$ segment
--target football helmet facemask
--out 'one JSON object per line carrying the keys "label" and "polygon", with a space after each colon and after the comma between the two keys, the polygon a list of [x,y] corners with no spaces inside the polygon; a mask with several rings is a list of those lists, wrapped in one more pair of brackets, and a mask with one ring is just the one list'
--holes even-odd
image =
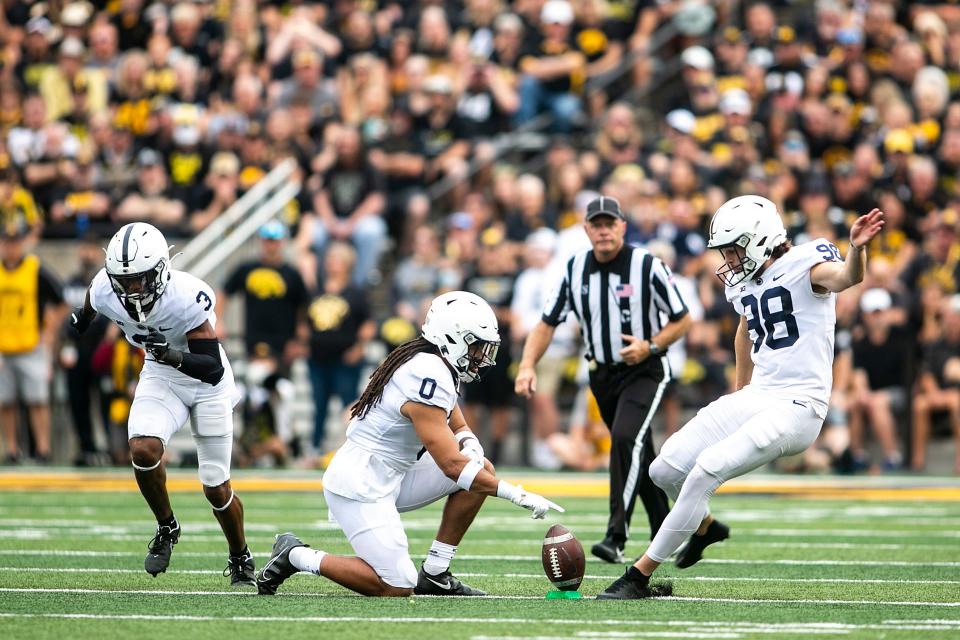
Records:
{"label": "football helmet facemask", "polygon": [[724,254],[724,263],[714,272],[726,286],[733,286],[754,276],[778,246],[787,240],[786,231],[775,204],[768,199],[758,196],[749,195],[734,198],[723,204],[714,215],[710,225],[708,248],[723,251],[735,247],[739,260],[733,263]]}
{"label": "football helmet facemask", "polygon": [[160,231],[148,223],[136,222],[125,225],[111,239],[106,250],[105,268],[113,290],[131,318],[143,323],[163,293],[171,276],[169,247]]}
{"label": "football helmet facemask", "polygon": [[457,373],[460,381],[468,383],[480,379],[482,369],[495,364],[500,342],[497,320],[491,307],[477,295],[460,290],[440,295],[433,300],[422,328],[423,337],[439,348],[442,357]]}

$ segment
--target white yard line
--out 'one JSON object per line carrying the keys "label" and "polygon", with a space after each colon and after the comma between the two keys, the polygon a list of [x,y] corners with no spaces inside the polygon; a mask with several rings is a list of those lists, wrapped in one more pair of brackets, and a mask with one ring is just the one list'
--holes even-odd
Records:
{"label": "white yard line", "polygon": [[[953,585],[960,584],[960,580],[849,579],[814,578],[749,577],[689,576],[670,576],[669,580],[681,582],[760,582],[836,584],[884,584]],[[0,572],[55,573],[102,573],[143,574],[143,569],[83,567],[62,568],[0,566]],[[463,578],[504,578],[545,580],[544,574],[536,573],[495,573],[457,572],[457,576]],[[197,575],[221,575],[221,570],[180,569],[167,571],[168,575],[186,574]],[[584,580],[595,580],[612,581],[615,576],[584,575]],[[297,575],[307,577],[306,573]]]}
{"label": "white yard line", "polygon": [[[739,564],[754,565],[758,564],[810,566],[836,565],[849,566],[885,566],[908,567],[960,567],[960,562],[893,561],[883,560],[872,561],[868,560],[849,561],[825,559],[821,560],[799,559],[778,559],[764,560],[742,559],[703,559],[700,563],[711,564]],[[103,551],[81,550],[41,549],[26,550],[22,549],[0,549],[0,556],[52,556],[75,557],[139,557],[144,554],[139,551]],[[524,561],[541,563],[541,557],[534,555],[482,555],[458,554],[455,560],[478,561]],[[224,556],[220,551],[204,552],[175,551],[177,557],[198,557],[207,558]],[[253,554],[258,557],[265,557],[266,554]]]}
{"label": "white yard line", "polygon": [[[859,605],[949,608],[960,607],[960,602],[887,601],[859,600],[777,599],[754,599],[691,597],[672,596],[655,599],[659,601],[678,602],[715,602],[741,604],[784,604]],[[255,596],[253,591],[188,591],[166,590],[125,590],[66,588],[22,588],[0,587],[0,592],[17,593],[106,594],[137,595],[186,596]],[[542,596],[480,596],[479,599],[506,600],[543,600]],[[289,597],[299,596],[320,597],[344,597],[339,594],[303,593],[288,593]],[[430,596],[416,596],[420,598],[433,598]],[[441,599],[445,596],[434,596]]]}

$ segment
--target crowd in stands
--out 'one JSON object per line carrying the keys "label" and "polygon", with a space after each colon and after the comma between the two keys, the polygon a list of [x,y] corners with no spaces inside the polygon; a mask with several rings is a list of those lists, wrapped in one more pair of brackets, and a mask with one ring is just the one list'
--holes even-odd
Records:
{"label": "crowd in stands", "polygon": [[[0,213],[4,226],[19,220],[30,228],[29,242],[72,238],[95,246],[131,219],[152,222],[172,238],[187,239],[210,224],[278,163],[292,157],[303,187],[276,226],[261,233],[262,256],[245,271],[222,275],[223,298],[242,293],[248,301],[246,327],[258,324],[248,302],[255,297],[264,316],[292,318],[280,334],[245,339],[250,362],[268,361],[262,376],[278,378],[296,358],[307,358],[318,408],[334,396],[356,397],[367,341],[397,344],[414,335],[428,301],[439,291],[463,287],[482,296],[496,309],[504,339],[498,370],[466,397],[469,419],[491,425],[485,436],[496,448],[517,421],[509,367],[559,264],[586,244],[580,227],[584,205],[596,192],[618,198],[629,220],[628,241],[645,245],[671,265],[698,321],[682,347],[669,354],[678,380],[662,414],[669,430],[679,427],[683,410],[718,396],[730,387],[736,318],[713,274],[720,258],[704,250],[709,217],[729,196],[755,192],[778,203],[794,244],[826,237],[845,252],[851,220],[877,206],[886,211],[887,228],[872,244],[866,283],[839,297],[834,399],[821,442],[798,466],[923,470],[930,433],[960,433],[960,8],[951,3],[835,0],[707,3],[690,0],[344,0],[322,3],[270,0],[34,2],[4,1],[0,15]],[[577,401],[577,432],[560,443],[550,435],[565,430],[555,406],[564,385],[576,385],[577,339],[561,333],[549,355],[556,376],[530,410],[538,457],[586,465],[594,450],[570,458],[568,447],[591,447],[590,402]],[[114,400],[122,401],[129,376],[100,352],[101,370],[116,377]],[[324,450],[324,410],[318,410],[312,448]],[[84,344],[78,361],[96,362],[99,344]],[[388,290],[389,308],[377,309],[370,291]],[[124,406],[116,406],[109,419],[122,422]],[[90,385],[82,370],[72,385]]]}

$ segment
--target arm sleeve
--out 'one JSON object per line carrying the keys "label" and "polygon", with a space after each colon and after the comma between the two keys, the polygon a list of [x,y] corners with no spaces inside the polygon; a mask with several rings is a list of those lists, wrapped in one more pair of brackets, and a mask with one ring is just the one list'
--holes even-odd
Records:
{"label": "arm sleeve", "polygon": [[660,310],[667,315],[670,322],[678,320],[688,313],[688,308],[674,282],[672,272],[664,263],[655,257],[651,271],[651,280],[655,303]]}
{"label": "arm sleeve", "polygon": [[188,340],[189,352],[182,353],[181,364],[177,368],[183,373],[193,378],[212,385],[218,384],[225,373],[220,356],[219,341],[213,338]]}

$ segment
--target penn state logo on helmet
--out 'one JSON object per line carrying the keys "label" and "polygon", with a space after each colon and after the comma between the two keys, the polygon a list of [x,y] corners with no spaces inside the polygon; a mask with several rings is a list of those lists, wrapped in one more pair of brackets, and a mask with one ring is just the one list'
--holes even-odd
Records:
{"label": "penn state logo on helmet", "polygon": [[132,318],[140,322],[144,321],[164,291],[171,276],[169,248],[162,233],[152,225],[142,222],[134,222],[123,226],[111,239],[106,250],[105,268],[114,292]]}
{"label": "penn state logo on helmet", "polygon": [[471,382],[479,379],[483,368],[491,366],[495,363],[500,341],[496,316],[487,302],[475,294],[462,291],[455,291],[440,295],[434,299],[427,313],[422,329],[423,337],[439,348],[442,357],[457,371],[460,382]]}
{"label": "penn state logo on helmet", "polygon": [[737,247],[740,260],[730,263],[725,255],[725,262],[716,271],[716,275],[728,286],[733,286],[753,276],[772,254],[774,249],[787,240],[786,231],[776,206],[773,202],[766,198],[754,195],[746,195],[730,199],[719,208],[711,221],[708,248],[720,250]]}

